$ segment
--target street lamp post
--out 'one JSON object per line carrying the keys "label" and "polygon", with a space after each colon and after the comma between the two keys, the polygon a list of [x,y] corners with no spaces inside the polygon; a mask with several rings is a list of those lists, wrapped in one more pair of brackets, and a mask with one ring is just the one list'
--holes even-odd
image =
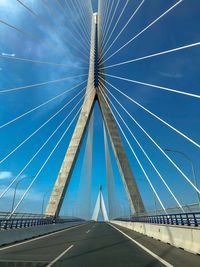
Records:
{"label": "street lamp post", "polygon": [[[195,184],[196,188],[198,188],[198,184],[196,175],[195,170],[195,169],[194,165],[190,157],[186,154],[181,151],[179,151],[171,149],[163,149],[167,152],[170,152],[179,154],[185,157],[186,160],[190,163],[193,177],[194,181],[194,186]],[[200,196],[198,192],[197,193],[197,197],[199,206],[200,206]]]}
{"label": "street lamp post", "polygon": [[13,199],[12,203],[11,214],[13,212],[14,208],[15,201],[17,188],[20,182],[24,180],[24,179],[31,178],[31,179],[35,177],[36,176],[30,176],[22,178],[21,178],[16,184],[14,191]]}

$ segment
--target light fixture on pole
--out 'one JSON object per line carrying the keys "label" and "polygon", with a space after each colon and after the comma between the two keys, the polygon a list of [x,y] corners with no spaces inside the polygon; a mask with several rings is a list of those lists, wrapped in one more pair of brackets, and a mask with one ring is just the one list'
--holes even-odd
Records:
{"label": "light fixture on pole", "polygon": [[24,180],[24,179],[28,179],[31,178],[32,179],[36,176],[26,176],[22,178],[16,183],[14,190],[14,193],[12,202],[11,215],[14,209],[15,200],[16,196],[17,188],[20,182]]}
{"label": "light fixture on pole", "polygon": [[[190,163],[193,177],[194,183],[194,184],[196,187],[197,188],[198,188],[198,184],[195,170],[194,164],[190,157],[188,155],[181,151],[170,149],[164,149],[164,151],[169,152],[176,153],[181,155],[185,157],[186,160]],[[197,197],[199,206],[200,208],[200,195],[197,191]]]}

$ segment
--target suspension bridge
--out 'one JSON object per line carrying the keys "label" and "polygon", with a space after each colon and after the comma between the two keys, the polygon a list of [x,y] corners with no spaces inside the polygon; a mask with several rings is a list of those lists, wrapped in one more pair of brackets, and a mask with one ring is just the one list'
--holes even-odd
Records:
{"label": "suspension bridge", "polygon": [[199,133],[199,58],[200,34],[198,24],[200,20],[198,12],[200,5],[199,1],[175,0],[164,1],[160,0],[49,0],[34,1],[22,0],[0,1],[0,99],[1,103],[0,132],[0,266],[200,266],[200,215],[199,150],[200,146]]}

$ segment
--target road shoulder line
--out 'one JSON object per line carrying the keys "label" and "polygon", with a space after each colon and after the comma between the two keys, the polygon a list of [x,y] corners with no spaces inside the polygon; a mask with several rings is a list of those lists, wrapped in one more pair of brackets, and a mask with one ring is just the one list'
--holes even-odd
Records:
{"label": "road shoulder line", "polygon": [[119,229],[115,226],[109,223],[107,224],[109,225],[114,228],[114,229],[118,231],[123,235],[125,236],[134,243],[141,248],[146,252],[155,258],[163,264],[164,266],[169,267],[173,267],[173,265],[172,265],[166,261],[150,250],[144,246],[128,235]]}

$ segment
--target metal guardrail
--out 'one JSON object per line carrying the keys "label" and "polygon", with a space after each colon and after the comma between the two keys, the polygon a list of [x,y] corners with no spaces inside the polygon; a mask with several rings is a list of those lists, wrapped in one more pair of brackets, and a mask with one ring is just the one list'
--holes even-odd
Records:
{"label": "metal guardrail", "polygon": [[[13,214],[12,215],[12,219],[20,218],[18,219],[27,218],[35,218],[39,219],[46,218],[48,217],[42,214],[26,213],[15,213]],[[9,217],[10,216],[10,212],[0,212],[0,219],[4,219]]]}
{"label": "metal guardrail", "polygon": [[197,227],[200,226],[200,212],[197,212],[193,213],[189,213],[171,214],[157,215],[145,216],[126,218],[116,218],[115,220],[127,221],[136,222],[150,223],[157,224],[179,225],[182,226],[193,226]]}
{"label": "metal guardrail", "polygon": [[82,219],[76,218],[55,218],[51,216],[47,216],[39,214],[18,213],[13,214],[13,215],[10,219],[9,217],[10,213],[0,213],[0,230],[4,230],[21,228],[34,227],[34,226],[45,225],[63,223],[74,222],[83,221]]}
{"label": "metal guardrail", "polygon": [[[183,205],[182,207],[184,211],[184,213],[195,213],[200,212],[200,204],[198,203],[191,203],[193,204]],[[162,215],[163,213],[163,209],[159,209],[155,210],[156,209],[152,210],[148,209],[143,213],[138,214],[138,216],[147,216]],[[166,208],[167,215],[168,214],[178,214],[183,213],[183,212],[180,207],[176,206],[174,207]]]}

